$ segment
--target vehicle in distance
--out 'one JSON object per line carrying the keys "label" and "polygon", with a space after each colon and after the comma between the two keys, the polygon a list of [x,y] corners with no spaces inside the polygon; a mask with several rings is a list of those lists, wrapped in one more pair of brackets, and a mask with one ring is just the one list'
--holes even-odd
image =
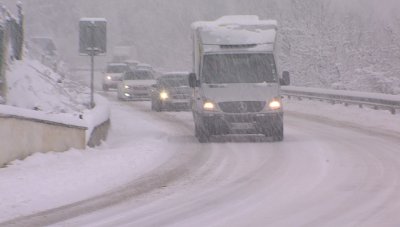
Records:
{"label": "vehicle in distance", "polygon": [[153,67],[151,65],[143,63],[139,63],[136,65],[136,69],[141,70],[146,70],[153,71]]}
{"label": "vehicle in distance", "polygon": [[132,70],[136,70],[136,67],[141,63],[135,60],[127,60],[123,62],[126,64],[127,64],[131,71]]}
{"label": "vehicle in distance", "polygon": [[107,66],[106,70],[104,73],[102,85],[103,91],[107,91],[111,88],[112,88],[116,89],[121,81],[124,73],[130,70],[128,65],[124,63],[109,63]]}
{"label": "vehicle in distance", "polygon": [[118,85],[118,89],[117,96],[119,100],[134,100],[138,101],[145,100],[150,100],[150,95],[152,86],[156,83],[155,77],[153,72],[149,70],[136,70],[132,71],[128,71],[124,73],[122,82]]}
{"label": "vehicle in distance", "polygon": [[192,90],[189,86],[188,75],[190,74],[186,72],[170,72],[172,73],[167,73],[158,78],[156,83],[153,87],[151,95],[151,109],[158,112],[165,110],[176,111],[182,111],[189,110],[190,106],[190,101]]}
{"label": "vehicle in distance", "polygon": [[276,141],[283,141],[283,112],[281,98],[280,85],[286,85],[290,83],[289,73],[285,71],[280,79],[276,63],[276,46],[277,22],[273,20],[259,20],[258,16],[248,16],[226,16],[212,22],[196,22],[192,24],[193,50],[193,73],[189,77],[190,86],[194,89],[192,100],[192,109],[195,125],[195,134],[200,142],[208,142],[211,136],[216,135],[239,134],[252,134],[270,136]]}

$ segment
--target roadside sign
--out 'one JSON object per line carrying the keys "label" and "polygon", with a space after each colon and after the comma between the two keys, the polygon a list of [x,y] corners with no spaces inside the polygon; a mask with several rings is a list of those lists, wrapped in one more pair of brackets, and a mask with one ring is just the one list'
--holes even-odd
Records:
{"label": "roadside sign", "polygon": [[105,55],[107,50],[107,23],[106,19],[102,18],[81,18],[79,24],[79,51],[80,55]]}
{"label": "roadside sign", "polygon": [[95,56],[100,55],[105,55],[107,50],[107,23],[106,19],[102,18],[81,18],[79,24],[79,51],[80,55],[86,55],[90,56],[91,60],[91,82],[90,87],[91,91],[90,100],[90,107],[93,108],[95,107],[94,96],[94,60]]}

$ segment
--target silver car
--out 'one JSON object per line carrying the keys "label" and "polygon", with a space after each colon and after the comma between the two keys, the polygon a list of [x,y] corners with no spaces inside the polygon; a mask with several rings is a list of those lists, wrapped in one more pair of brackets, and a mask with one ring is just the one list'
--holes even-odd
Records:
{"label": "silver car", "polygon": [[156,82],[153,72],[148,70],[136,70],[127,72],[123,75],[123,79],[120,83],[118,87],[118,100],[130,100],[141,101],[150,100],[150,96],[151,88]]}

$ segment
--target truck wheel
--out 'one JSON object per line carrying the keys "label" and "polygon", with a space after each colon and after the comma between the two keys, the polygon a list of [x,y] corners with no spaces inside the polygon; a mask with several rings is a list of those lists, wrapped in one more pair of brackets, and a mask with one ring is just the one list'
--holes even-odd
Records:
{"label": "truck wheel", "polygon": [[278,141],[276,142],[283,141],[284,135],[283,123],[278,123],[280,124],[277,124],[273,127],[271,131],[272,131],[272,135],[273,141]]}
{"label": "truck wheel", "polygon": [[103,87],[102,85],[103,91],[108,91],[109,89],[107,85],[103,85]]}
{"label": "truck wheel", "polygon": [[203,127],[199,126],[195,123],[195,135],[200,143],[208,143],[210,138],[210,135],[209,134]]}
{"label": "truck wheel", "polygon": [[161,112],[162,110],[161,105],[157,102],[152,102],[151,107],[152,105],[152,110],[156,111],[157,112]]}
{"label": "truck wheel", "polygon": [[126,101],[123,97],[118,94],[117,97],[119,101]]}

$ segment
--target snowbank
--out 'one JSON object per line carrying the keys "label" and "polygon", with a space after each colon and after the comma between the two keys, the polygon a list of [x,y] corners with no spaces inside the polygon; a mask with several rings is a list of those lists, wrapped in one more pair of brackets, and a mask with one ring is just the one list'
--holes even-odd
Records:
{"label": "snowbank", "polygon": [[[105,123],[109,121],[110,117],[110,109],[109,102],[103,97],[99,95],[95,95],[95,101],[96,105],[94,109],[85,111],[83,117],[86,123],[86,127],[88,128],[86,131],[86,143],[87,143],[94,137],[102,139],[105,139],[107,135],[107,132],[104,132],[101,128],[97,133],[96,127],[101,126]],[[101,141],[97,141],[93,143],[98,145]],[[109,125],[106,126],[106,131],[108,131]],[[99,134],[105,134],[103,135],[97,135]]]}

